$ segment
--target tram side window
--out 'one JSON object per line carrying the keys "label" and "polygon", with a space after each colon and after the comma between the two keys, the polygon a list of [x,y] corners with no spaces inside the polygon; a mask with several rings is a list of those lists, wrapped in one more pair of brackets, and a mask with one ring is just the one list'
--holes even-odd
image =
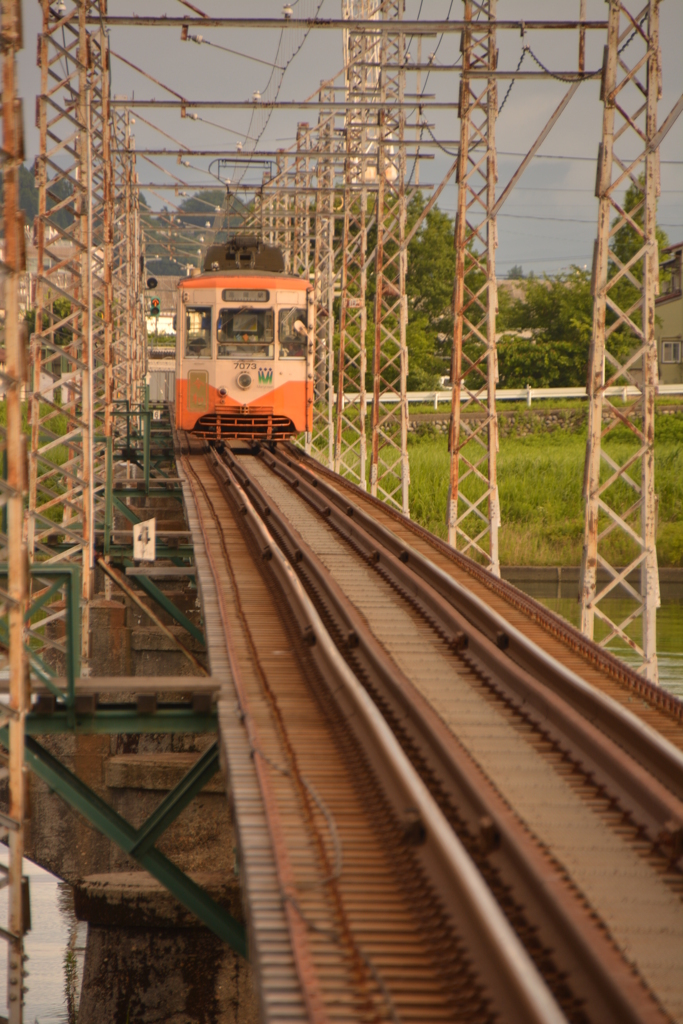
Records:
{"label": "tram side window", "polygon": [[306,358],[308,339],[306,330],[307,320],[307,309],[302,307],[296,307],[288,309],[280,309],[279,314],[279,346],[280,358],[287,359],[302,359]]}
{"label": "tram side window", "polygon": [[272,309],[258,309],[243,307],[236,309],[221,309],[217,325],[218,343],[218,358],[231,358],[246,359],[251,358],[272,359],[274,352],[274,315]]}
{"label": "tram side window", "polygon": [[191,358],[211,358],[212,350],[212,307],[186,307],[185,328],[185,356]]}

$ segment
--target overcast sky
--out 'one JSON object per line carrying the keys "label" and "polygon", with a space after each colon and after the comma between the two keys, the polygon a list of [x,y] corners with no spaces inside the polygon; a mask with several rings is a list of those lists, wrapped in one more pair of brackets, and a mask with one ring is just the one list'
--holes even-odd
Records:
{"label": "overcast sky", "polygon": [[[175,28],[113,28],[109,39],[112,52],[121,54],[187,99],[248,100],[257,89],[265,96],[272,70],[266,62],[288,62],[279,99],[300,100],[313,95],[322,79],[330,79],[341,70],[343,59],[341,32],[313,31],[305,38],[294,32],[254,30],[206,29],[203,34],[210,45],[182,42]],[[584,82],[541,149],[541,154],[572,158],[559,160],[535,158],[499,217],[498,272],[503,277],[514,262],[537,273],[554,272],[573,263],[590,265],[596,221],[595,164],[602,118],[598,81]],[[506,153],[519,153],[528,148],[568,88],[550,79],[515,83],[498,121],[499,183],[501,190],[520,160]],[[142,119],[147,120],[190,147],[229,148],[249,129],[250,112],[234,110],[201,111],[202,120],[181,119],[180,111],[153,109],[136,112],[135,135],[138,148],[174,145]],[[660,222],[672,242],[683,240],[683,115],[662,144]],[[659,106],[660,123],[683,91],[683,1],[662,0],[660,21],[663,67],[663,94]],[[42,20],[38,0],[23,0],[25,49],[20,56],[20,78],[24,104],[28,160],[35,156],[39,140],[33,122],[34,98],[40,87],[35,41]],[[527,32],[527,41],[540,62],[556,71],[576,70],[578,38],[575,32]],[[498,19],[577,18],[579,0],[498,0]],[[281,17],[282,3],[274,0],[192,0],[208,15]],[[297,121],[317,122],[317,111],[274,111],[261,137],[260,148],[286,147],[294,140]],[[170,95],[112,56],[112,94],[160,100]],[[109,0],[110,14],[192,14],[176,0]],[[405,17],[441,18],[462,16],[462,0],[407,0]],[[459,34],[453,33],[422,41],[423,61],[434,50],[439,64],[450,65],[459,57]],[[515,70],[524,45],[518,31],[498,31],[499,69]],[[436,72],[431,74],[426,91],[442,102],[457,102],[458,73]],[[299,0],[293,4],[295,16],[340,17],[341,0]],[[190,170],[167,158],[163,166],[189,183],[208,183],[207,160],[193,159]],[[456,140],[459,132],[456,108],[430,114],[438,139]],[[429,150],[436,158],[421,164],[422,183],[438,183],[454,158],[438,150]],[[601,67],[605,32],[588,32],[586,69]],[[140,157],[138,167],[142,182],[173,181]],[[587,0],[589,18],[606,19],[608,5],[602,0]],[[180,201],[170,192],[145,192],[152,206]],[[440,206],[453,213],[457,190],[452,182],[441,195]],[[525,55],[524,71],[537,67],[529,54]],[[415,74],[408,75],[407,92],[415,92]],[[414,38],[408,48],[416,61],[419,46]],[[508,82],[499,83],[499,102],[506,93]],[[239,56],[220,50],[220,45],[248,56]]]}

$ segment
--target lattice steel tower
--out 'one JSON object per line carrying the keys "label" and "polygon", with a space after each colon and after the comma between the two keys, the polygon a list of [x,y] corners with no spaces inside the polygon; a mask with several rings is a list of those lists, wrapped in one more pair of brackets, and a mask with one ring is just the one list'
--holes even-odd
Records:
{"label": "lattice steel tower", "polygon": [[[656,543],[656,505],[654,467],[655,399],[658,375],[655,333],[655,299],[658,289],[659,271],[656,232],[656,202],[659,191],[658,150],[652,142],[657,132],[657,103],[661,88],[658,0],[649,0],[648,4],[610,0],[608,33],[601,92],[604,107],[596,189],[599,200],[598,229],[593,262],[594,311],[588,375],[589,415],[584,488],[585,520],[581,581],[581,629],[593,639],[596,618],[603,622],[602,646],[616,639],[629,646],[641,660],[644,676],[657,682],[656,610],[660,603]],[[635,446],[627,453],[609,446],[609,436],[617,426],[626,429]],[[633,600],[633,608],[626,616],[603,602],[616,596],[620,587]],[[606,389],[617,384],[638,388],[635,400],[610,400]],[[624,328],[634,342],[626,354],[616,355],[609,342]],[[633,252],[619,254],[619,232],[630,233],[636,241]],[[625,186],[637,192],[635,205],[627,213],[620,192]],[[642,643],[638,643],[626,630],[639,617],[642,621]],[[640,570],[640,593],[627,579],[634,570]],[[628,564],[616,569],[615,560]]]}
{"label": "lattice steel tower", "polygon": [[[497,231],[494,211],[497,176],[495,129],[497,114],[497,87],[495,78],[470,77],[469,73],[496,69],[496,0],[465,0],[464,18],[473,25],[462,32],[462,67],[460,93],[460,137],[458,171],[458,198],[455,233],[456,265],[454,296],[454,332],[451,377],[453,388],[449,447],[451,456],[448,513],[448,543],[482,562],[496,576],[500,575],[498,544],[500,513],[497,480],[498,431],[496,409],[497,358],[496,345],[497,292],[495,266]],[[462,417],[463,412],[484,414],[469,422]]]}

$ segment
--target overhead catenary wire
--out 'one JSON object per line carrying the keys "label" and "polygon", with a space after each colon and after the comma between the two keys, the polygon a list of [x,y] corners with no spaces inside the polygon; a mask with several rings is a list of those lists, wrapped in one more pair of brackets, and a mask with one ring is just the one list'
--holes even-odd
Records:
{"label": "overhead catenary wire", "polygon": [[230,54],[240,57],[280,70],[285,70],[282,66],[245,53],[228,48],[204,38],[203,36],[192,36],[188,35],[188,40],[198,44],[203,44]]}
{"label": "overhead catenary wire", "polygon": [[[274,61],[266,61],[259,57],[254,59],[269,66],[271,70],[264,92],[266,101],[269,93],[279,96],[284,74],[292,61],[300,50],[313,26],[309,21],[304,28],[303,22],[295,32],[288,31],[292,26],[287,26],[287,33],[281,25]],[[193,120],[199,120],[219,130],[239,136],[249,143],[247,156],[253,152],[266,129],[272,114],[272,107],[266,111],[256,108],[251,110],[250,131],[246,135],[236,130],[209,120],[193,111],[186,114]],[[455,150],[444,145],[431,125],[421,123],[419,127],[419,139],[415,140],[418,152],[413,161],[413,171],[408,179],[411,183],[425,132],[429,135],[429,142],[451,157],[456,155]],[[561,81],[563,76],[553,72],[529,46],[524,45],[517,70],[521,67],[527,51],[540,69]],[[593,156],[571,156],[567,154],[536,154],[537,159],[579,161],[594,163]],[[204,37],[194,40],[228,53],[248,59],[252,59],[252,55],[236,50],[232,50]],[[433,52],[429,58],[431,65],[421,89],[421,96],[426,93],[434,60],[445,37],[445,32],[441,31]],[[144,71],[125,58],[120,58],[135,70],[156,82],[163,88],[177,98],[182,99],[179,93]],[[529,215],[526,219],[573,223],[593,223],[586,220],[558,217],[543,217],[537,213]],[[160,167],[163,173],[178,183],[179,187],[192,191],[200,187],[198,183],[182,182],[178,176]],[[251,164],[248,158],[240,167],[237,180],[233,182],[233,188],[239,185]],[[206,21],[211,22],[211,18],[193,4],[182,4]],[[293,39],[289,54],[286,60],[281,60],[285,38]],[[139,114],[142,121],[169,138],[173,137]],[[509,151],[498,150],[499,157],[522,156],[526,154]],[[633,31],[620,48],[621,53],[637,35],[637,31]],[[536,191],[581,191],[576,189],[549,188],[542,186]],[[450,23],[455,0],[450,1],[445,21]],[[515,82],[514,77],[510,83],[505,97],[499,109],[502,110]],[[314,20],[316,20],[322,7],[321,3],[305,5],[315,9]],[[421,21],[425,0],[420,0],[416,21]],[[510,219],[525,219],[523,214],[500,214]],[[662,161],[662,164],[679,166],[683,161]],[[407,42],[406,53],[415,36],[412,31]],[[210,173],[204,168],[197,166],[193,169],[202,174]],[[416,97],[415,109],[420,107],[420,97]],[[677,194],[676,190],[662,190],[666,193]],[[177,143],[187,152],[188,148],[184,143]],[[254,134],[250,132],[255,123],[258,126]],[[300,0],[295,0],[294,6],[300,6]],[[527,186],[525,190],[534,191],[533,187]],[[192,19],[194,25],[200,24],[196,19]],[[672,223],[671,227],[679,227],[678,223]],[[406,67],[409,71],[412,66],[408,62]],[[119,58],[120,54],[113,52],[115,57]],[[263,123],[258,125],[258,119],[262,119]],[[207,213],[212,204],[207,204]],[[188,36],[189,40],[193,42],[193,36]],[[335,78],[343,73],[343,68]]]}

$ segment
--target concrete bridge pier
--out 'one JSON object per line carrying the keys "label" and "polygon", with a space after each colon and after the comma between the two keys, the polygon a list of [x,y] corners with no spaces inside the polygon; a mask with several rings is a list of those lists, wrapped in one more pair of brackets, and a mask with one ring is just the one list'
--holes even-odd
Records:
{"label": "concrete bridge pier", "polygon": [[[78,1024],[125,1024],[129,1022],[191,1024],[254,1024],[258,1020],[248,964],[205,928],[169,894],[145,872],[129,871],[90,876],[75,887],[75,908],[78,919],[88,921],[87,947]],[[192,876],[236,916],[240,916],[240,896],[238,880],[226,884],[220,876],[201,871]]]}
{"label": "concrete bridge pier", "polygon": [[[78,1024],[251,1024],[258,1019],[249,965],[203,925],[166,890],[117,847],[91,827],[34,775],[30,775],[31,811],[27,834],[27,855],[73,886],[76,917],[88,923],[85,961]],[[135,827],[139,827],[215,739],[215,734],[70,735],[41,735],[35,738]],[[218,772],[157,842],[157,847],[237,918],[242,919],[240,881],[236,872],[233,827],[222,774]],[[111,601],[99,596],[92,605],[92,675],[184,675],[194,667],[142,613],[114,590]],[[197,622],[196,591],[175,594],[174,601]],[[202,648],[183,630],[183,643],[200,656]],[[156,607],[155,611],[171,628],[181,630]]]}

